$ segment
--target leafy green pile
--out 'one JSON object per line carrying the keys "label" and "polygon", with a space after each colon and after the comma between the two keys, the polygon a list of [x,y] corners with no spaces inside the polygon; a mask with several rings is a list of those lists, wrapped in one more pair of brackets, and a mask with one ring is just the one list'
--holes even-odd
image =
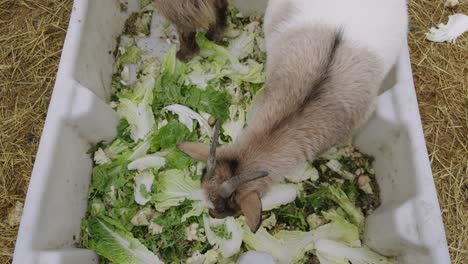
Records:
{"label": "leafy green pile", "polygon": [[[264,211],[262,227],[255,235],[247,228],[242,218],[211,219],[206,212],[208,204],[200,185],[203,163],[196,162],[175,148],[176,143],[183,141],[210,142],[215,118],[222,121],[221,140],[226,143],[233,140],[245,125],[249,110],[265,83],[265,52],[261,17],[243,17],[234,9],[230,9],[230,23],[223,43],[216,44],[206,39],[203,33],[197,33],[196,40],[201,50],[200,54],[187,63],[176,60],[176,46],[171,45],[160,61],[138,46],[138,40],[150,37],[149,27],[153,14],[152,1],[144,1],[144,8],[126,23],[126,32],[132,35],[123,35],[116,53],[115,73],[112,82],[113,95],[111,105],[119,113],[121,120],[117,128],[117,136],[111,143],[100,143],[91,150],[95,162],[89,194],[87,213],[82,222],[81,242],[83,247],[91,249],[101,256],[101,263],[234,263],[241,254],[249,249],[270,253],[280,263],[302,263],[314,256],[324,263],[388,263],[387,259],[378,255],[361,245],[360,238],[365,213],[369,213],[378,205],[378,191],[371,165],[373,159],[358,152],[349,145],[330,150],[312,164],[305,164],[287,176],[288,182],[276,186],[262,198]],[[170,28],[166,27],[163,35],[167,36]]]}

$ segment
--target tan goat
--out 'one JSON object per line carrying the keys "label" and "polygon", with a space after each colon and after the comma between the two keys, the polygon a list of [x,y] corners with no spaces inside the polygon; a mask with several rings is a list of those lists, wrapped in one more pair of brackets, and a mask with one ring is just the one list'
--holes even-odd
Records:
{"label": "tan goat", "polygon": [[227,24],[227,16],[228,0],[155,0],[159,11],[161,14],[174,24],[178,31],[180,46],[177,56],[180,59],[187,59],[194,55],[198,50],[195,40],[195,35],[197,30],[203,30],[207,31],[207,37],[211,40],[220,40],[223,32]]}
{"label": "tan goat", "polygon": [[383,1],[367,0],[270,0],[266,14],[264,27],[267,47],[267,82],[265,91],[255,113],[236,141],[228,145],[217,147],[217,137],[219,133],[218,123],[212,147],[200,143],[186,142],[178,144],[178,148],[196,160],[208,161],[207,171],[202,180],[202,185],[213,206],[209,211],[211,216],[221,218],[242,212],[251,230],[255,232],[261,224],[261,197],[273,183],[281,182],[286,174],[299,164],[313,160],[322,152],[349,139],[358,128],[365,123],[372,112],[375,99],[383,79],[395,62],[405,41],[407,25],[406,2],[402,0]]}

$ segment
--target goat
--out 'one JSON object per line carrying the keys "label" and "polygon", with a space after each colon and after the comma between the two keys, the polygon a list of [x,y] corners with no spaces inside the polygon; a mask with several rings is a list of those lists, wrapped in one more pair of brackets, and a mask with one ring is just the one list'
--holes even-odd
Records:
{"label": "goat", "polygon": [[198,51],[198,47],[195,40],[196,30],[203,30],[207,31],[207,38],[217,41],[221,39],[223,32],[227,25],[227,16],[228,0],[155,0],[160,13],[167,19],[174,24],[177,29],[179,37],[180,47],[177,53],[177,57],[182,60],[188,59]]}
{"label": "goat", "polygon": [[220,218],[241,213],[245,216],[249,228],[255,233],[261,223],[261,197],[272,184],[283,181],[286,174],[299,164],[312,161],[322,152],[335,145],[345,142],[367,121],[373,111],[379,88],[384,78],[396,61],[405,42],[407,25],[406,0],[383,1],[367,0],[270,0],[266,11],[264,27],[267,51],[267,79],[265,91],[255,113],[241,133],[233,143],[217,147],[219,123],[211,147],[200,143],[184,142],[176,146],[195,160],[208,161],[206,174],[202,177],[202,185],[213,207],[208,210],[212,217]]}

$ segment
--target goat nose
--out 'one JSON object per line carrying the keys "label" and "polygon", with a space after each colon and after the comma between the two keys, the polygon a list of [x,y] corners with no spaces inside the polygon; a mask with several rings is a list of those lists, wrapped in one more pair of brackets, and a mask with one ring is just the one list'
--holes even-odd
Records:
{"label": "goat nose", "polygon": [[210,217],[214,218],[218,218],[216,216],[216,214],[213,209],[209,209],[208,212],[210,216]]}

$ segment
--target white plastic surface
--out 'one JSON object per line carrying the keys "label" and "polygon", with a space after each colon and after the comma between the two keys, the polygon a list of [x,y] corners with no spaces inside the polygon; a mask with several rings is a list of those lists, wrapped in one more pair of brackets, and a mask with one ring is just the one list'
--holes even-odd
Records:
{"label": "white plastic surface", "polygon": [[[115,135],[115,128],[118,122],[118,115],[107,104],[110,94],[110,82],[114,59],[112,54],[128,13],[121,13],[118,0],[75,0],[57,77],[31,179],[17,241],[13,264],[39,263],[44,264],[89,264],[98,262],[98,257],[93,251],[78,248],[81,219],[85,213],[92,166],[90,155],[86,153],[91,145],[101,140],[111,141]],[[360,150],[375,157],[375,169],[381,189],[382,206],[366,219],[365,234],[367,245],[381,253],[396,256],[399,263],[446,264],[450,263],[441,215],[426,149],[411,72],[408,50],[404,49],[397,65],[384,83],[375,114],[369,122],[356,137],[355,143]],[[140,41],[139,45],[158,57],[168,47],[161,44],[155,35],[150,38]],[[235,0],[244,14],[263,7],[268,0],[250,1]],[[129,4],[129,12],[138,7],[138,0],[131,0]],[[152,28],[162,27],[161,18],[152,21]]]}

